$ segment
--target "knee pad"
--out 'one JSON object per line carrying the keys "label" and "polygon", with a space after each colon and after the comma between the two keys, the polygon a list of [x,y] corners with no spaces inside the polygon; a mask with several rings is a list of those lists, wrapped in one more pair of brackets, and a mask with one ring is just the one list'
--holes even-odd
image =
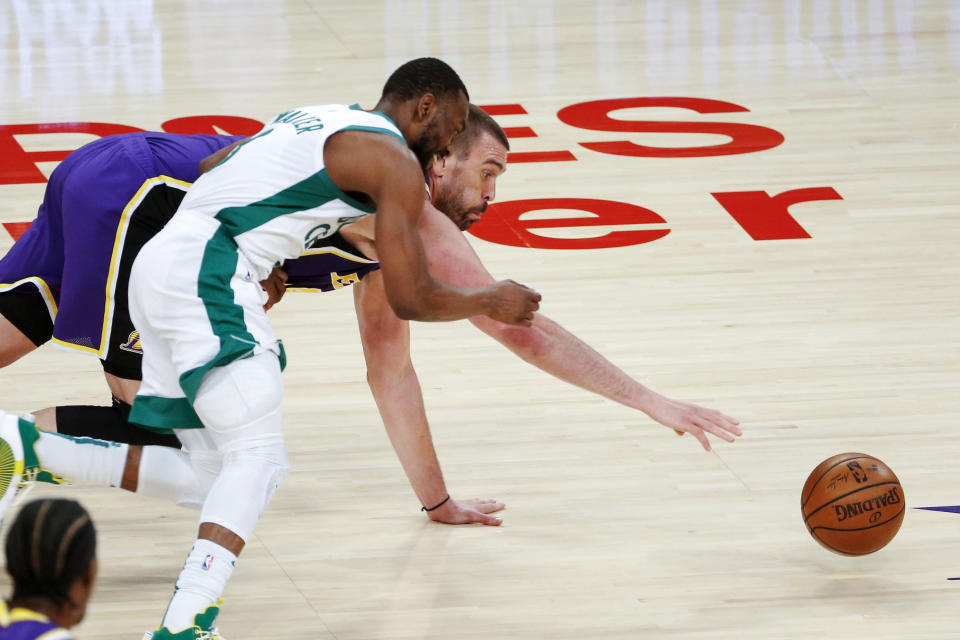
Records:
{"label": "knee pad", "polygon": [[252,357],[234,361],[223,367],[214,367],[204,378],[198,389],[193,406],[205,426],[218,450],[225,454],[238,450],[273,442],[282,442],[281,426],[282,412],[282,383],[278,357],[271,352],[264,352]]}
{"label": "knee pad", "polygon": [[143,448],[140,460],[137,493],[144,495],[168,499],[181,506],[200,509],[217,474],[205,475],[199,472],[193,454],[172,448],[157,446],[149,446]]}
{"label": "knee pad", "polygon": [[289,471],[289,461],[286,449],[282,441],[275,441],[231,451],[224,456],[222,468],[204,503],[200,522],[207,522],[223,526],[237,535],[246,542],[252,534],[256,523]]}
{"label": "knee pad", "polygon": [[206,429],[178,430],[177,436],[187,450],[188,459],[193,475],[195,486],[195,492],[188,497],[185,493],[183,500],[178,500],[177,504],[190,507],[201,508],[207,497],[222,468],[223,462],[223,456],[216,448],[215,444]]}

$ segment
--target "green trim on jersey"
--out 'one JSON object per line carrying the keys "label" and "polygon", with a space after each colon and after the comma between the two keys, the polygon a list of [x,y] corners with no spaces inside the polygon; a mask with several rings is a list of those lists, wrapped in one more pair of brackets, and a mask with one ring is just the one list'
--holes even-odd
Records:
{"label": "green trim on jersey", "polygon": [[372,213],[376,210],[352,198],[338,188],[329,177],[324,169],[293,185],[260,201],[237,207],[228,207],[218,212],[215,217],[220,222],[228,237],[232,238],[265,224],[278,217],[300,211],[315,208],[334,200],[341,200],[349,205],[366,213]]}
{"label": "green trim on jersey", "polygon": [[391,124],[399,131],[399,128],[394,120],[381,111],[377,110],[372,110],[366,111],[357,103],[353,104],[348,107],[350,110],[361,111],[379,116],[385,119]]}
{"label": "green trim on jersey", "polygon": [[355,130],[366,131],[391,135],[397,138],[405,144],[403,145],[407,145],[405,138],[394,131],[389,129],[378,127],[362,125],[349,125],[337,131],[337,133],[344,131]]}
{"label": "green trim on jersey", "polygon": [[179,383],[189,401],[193,402],[202,378],[213,366],[222,366],[236,360],[252,356],[258,343],[245,324],[243,307],[235,302],[231,281],[236,271],[239,253],[236,245],[222,224],[207,242],[200,267],[198,278],[197,293],[203,303],[213,334],[219,338],[220,346],[218,353],[205,364],[185,372],[179,376]]}
{"label": "green trim on jersey", "polygon": [[132,406],[129,420],[136,425],[155,432],[170,433],[174,429],[204,428],[203,424],[187,398],[168,398],[155,396],[137,395]]}

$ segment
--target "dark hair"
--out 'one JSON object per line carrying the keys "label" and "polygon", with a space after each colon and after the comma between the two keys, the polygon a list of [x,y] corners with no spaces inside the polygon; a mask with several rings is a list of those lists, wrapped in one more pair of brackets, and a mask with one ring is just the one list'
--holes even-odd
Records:
{"label": "dark hair", "polygon": [[412,60],[404,64],[391,74],[384,86],[381,99],[392,98],[403,101],[419,97],[426,93],[431,93],[438,99],[456,98],[460,91],[469,101],[469,95],[465,86],[456,72],[447,64],[436,58],[425,57]]}
{"label": "dark hair", "polygon": [[510,146],[507,137],[501,126],[488,114],[479,107],[470,103],[468,116],[464,128],[453,140],[452,145],[459,149],[468,149],[481,132],[486,132],[495,138],[509,151]]}
{"label": "dark hair", "polygon": [[70,600],[69,591],[74,582],[88,570],[95,554],[96,546],[96,532],[90,516],[78,502],[65,499],[40,499],[28,503],[21,509],[9,531],[6,542],[6,568],[13,581],[13,600],[39,596],[50,600],[59,605],[66,603],[78,605]]}

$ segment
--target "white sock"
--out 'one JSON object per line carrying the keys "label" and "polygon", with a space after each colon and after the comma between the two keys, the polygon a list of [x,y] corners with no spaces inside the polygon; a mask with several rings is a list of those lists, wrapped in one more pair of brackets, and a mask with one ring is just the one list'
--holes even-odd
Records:
{"label": "white sock", "polygon": [[41,468],[70,482],[86,485],[119,487],[123,476],[129,445],[90,438],[79,438],[56,433],[38,431],[39,435],[34,447]]}
{"label": "white sock", "polygon": [[175,591],[163,619],[162,626],[173,632],[177,633],[193,625],[195,616],[218,602],[233,571],[237,557],[225,548],[209,540],[197,539],[177,580]]}

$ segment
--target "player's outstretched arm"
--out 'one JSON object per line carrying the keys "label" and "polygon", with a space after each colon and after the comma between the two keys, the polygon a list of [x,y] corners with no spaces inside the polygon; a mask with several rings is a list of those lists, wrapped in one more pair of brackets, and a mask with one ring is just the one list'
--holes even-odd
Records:
{"label": "player's outstretched arm", "polygon": [[[644,412],[658,422],[680,433],[692,433],[706,450],[711,449],[707,433],[731,442],[742,433],[737,420],[711,409],[669,399],[649,389],[635,380],[581,340],[542,314],[536,313],[530,328],[511,327],[482,316],[471,318],[471,322],[526,361],[557,378]],[[421,224],[422,235],[430,238],[427,244],[430,269],[438,277],[461,286],[481,286],[494,281],[460,231],[440,212],[433,210],[434,215],[425,216]]]}
{"label": "player's outstretched arm", "polygon": [[477,288],[456,287],[436,279],[429,273],[423,245],[417,227],[425,201],[423,177],[419,165],[407,147],[391,136],[359,131],[344,131],[331,136],[323,153],[328,176],[342,191],[366,193],[374,202],[377,210],[375,230],[385,292],[391,307],[399,318],[424,321],[448,321],[486,314],[506,324],[528,326],[540,300],[539,294],[517,283],[503,282]]}
{"label": "player's outstretched arm", "polygon": [[[387,302],[380,273],[374,272],[353,287],[355,305],[367,369],[367,379],[389,437],[411,485],[422,505],[429,507],[439,504],[449,495],[433,443],[424,407],[421,388],[410,357],[409,344],[409,323],[397,317]],[[504,505],[496,500],[464,500],[450,499],[440,507],[429,512],[428,516],[435,521],[452,524],[479,523],[499,526],[501,519],[487,514],[503,509]]]}

